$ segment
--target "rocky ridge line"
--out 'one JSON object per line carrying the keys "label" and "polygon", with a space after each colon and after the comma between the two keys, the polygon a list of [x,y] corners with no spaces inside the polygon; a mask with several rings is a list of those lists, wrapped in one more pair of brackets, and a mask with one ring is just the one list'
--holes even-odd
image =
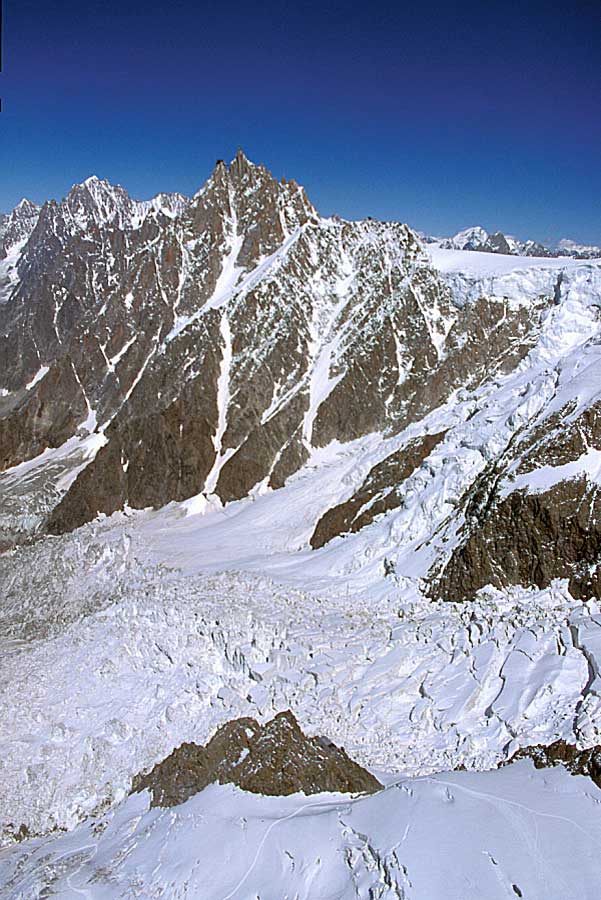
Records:
{"label": "rocky ridge line", "polygon": [[303,734],[294,715],[288,710],[277,715],[262,727],[252,718],[242,718],[223,724],[205,746],[185,742],[148,773],[134,778],[132,792],[150,790],[153,806],[168,807],[179,805],[211,783],[232,783],[244,790],[264,795],[281,796],[301,792],[308,795],[323,792],[358,793],[374,793],[382,787],[375,777],[349,758],[344,750],[322,737],[308,738]]}

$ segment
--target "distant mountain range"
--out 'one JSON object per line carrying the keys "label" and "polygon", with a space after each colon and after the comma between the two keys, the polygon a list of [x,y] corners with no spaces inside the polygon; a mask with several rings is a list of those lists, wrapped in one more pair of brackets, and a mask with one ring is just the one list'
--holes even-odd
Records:
{"label": "distant mountain range", "polygon": [[452,249],[485,252],[508,255],[555,258],[562,257],[581,259],[590,259],[601,258],[601,246],[583,245],[569,239],[563,239],[554,248],[534,240],[521,241],[511,235],[507,235],[499,231],[490,233],[480,226],[473,226],[459,232],[451,237],[442,238],[419,234],[426,243],[437,243],[442,249]]}

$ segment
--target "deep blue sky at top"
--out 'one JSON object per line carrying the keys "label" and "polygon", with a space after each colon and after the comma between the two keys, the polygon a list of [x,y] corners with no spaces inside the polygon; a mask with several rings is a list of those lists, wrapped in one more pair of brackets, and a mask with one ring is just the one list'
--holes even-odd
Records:
{"label": "deep blue sky at top", "polygon": [[564,237],[601,242],[601,2],[576,2],[555,10],[552,2],[402,2],[277,3],[128,0],[54,0],[4,0],[3,72],[0,76],[0,209],[10,209],[24,194],[38,200],[63,196],[72,184],[94,173],[124,185],[135,197],[146,198],[162,189],[193,193],[209,174],[217,157],[231,158],[240,144],[251,159],[265,163],[276,175],[297,178],[322,213],[399,219],[433,233],[450,233],[471,223],[546,240]]}

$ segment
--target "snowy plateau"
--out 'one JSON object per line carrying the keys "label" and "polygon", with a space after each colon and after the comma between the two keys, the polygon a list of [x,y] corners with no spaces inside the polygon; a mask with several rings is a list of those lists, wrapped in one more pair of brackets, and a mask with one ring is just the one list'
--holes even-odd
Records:
{"label": "snowy plateau", "polygon": [[[8,898],[179,898],[213,900],[599,900],[601,890],[601,772],[540,763],[523,752],[557,743],[595,754],[601,738],[601,260],[571,253],[568,241],[557,255],[456,248],[453,239],[426,242],[405,224],[321,218],[295,181],[278,182],[240,152],[228,167],[222,161],[194,198],[164,194],[142,203],[105,181],[91,177],[60,202],[24,203],[0,219],[0,896]],[[163,808],[131,785],[184,743],[205,744],[221,725],[246,716],[264,723],[290,709],[306,735],[334,742],[384,786],[375,793],[252,794],[233,783],[212,783],[180,804]]]}

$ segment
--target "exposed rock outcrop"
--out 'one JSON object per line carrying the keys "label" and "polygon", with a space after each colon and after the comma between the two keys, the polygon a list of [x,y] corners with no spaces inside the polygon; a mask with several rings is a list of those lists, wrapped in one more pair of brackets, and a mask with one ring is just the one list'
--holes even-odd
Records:
{"label": "exposed rock outcrop", "polygon": [[560,483],[544,493],[514,492],[491,509],[480,526],[473,529],[466,543],[454,553],[437,586],[444,597],[450,600],[471,599],[479,588],[489,584],[499,588],[512,584],[535,585],[543,589],[555,578],[568,578],[571,594],[577,598],[601,597],[601,578],[597,568],[601,555],[601,498],[596,487],[589,485],[585,478]]}
{"label": "exposed rock outcrop", "polygon": [[[4,260],[15,246],[23,242],[28,238],[36,224],[40,211],[40,207],[25,197],[10,214],[0,215],[0,261]],[[3,286],[0,281],[0,291]]]}
{"label": "exposed rock outcrop", "polygon": [[507,764],[526,758],[531,759],[537,769],[551,768],[557,765],[563,765],[572,775],[583,775],[591,778],[597,786],[601,788],[601,746],[596,746],[588,749],[580,750],[575,746],[560,739],[549,745],[538,745],[522,748],[516,752]]}
{"label": "exposed rock outcrop", "polygon": [[268,795],[286,795],[298,792],[312,794],[321,792],[374,793],[382,787],[375,777],[351,760],[343,750],[324,738],[304,736],[292,712],[288,711],[278,714],[274,719],[262,726],[250,718],[238,719],[221,726],[205,747],[190,743],[182,745],[147,774],[135,777],[132,788],[134,792],[150,790],[153,806],[167,807],[182,803],[211,783],[232,783],[247,791]]}
{"label": "exposed rock outcrop", "polygon": [[38,454],[49,447],[57,447],[74,434],[79,424],[86,419],[87,405],[71,359],[65,356],[49,369],[31,389],[26,388],[3,402],[0,400],[0,456],[0,471]]}
{"label": "exposed rock outcrop", "polygon": [[359,489],[349,500],[327,511],[318,522],[310,542],[314,549],[323,546],[333,538],[340,535],[356,532],[372,522],[375,517],[400,506],[403,501],[403,483],[422,463],[436,446],[445,437],[443,432],[435,435],[426,435],[411,442],[406,446],[387,457],[380,463],[373,467]]}
{"label": "exposed rock outcrop", "polygon": [[550,476],[561,467],[576,462],[591,448],[601,450],[601,437],[599,404],[594,404],[573,420],[570,406],[541,423],[519,441],[504,464],[506,470],[514,459],[511,477],[503,479],[503,470],[488,470],[472,491],[466,506],[466,538],[450,557],[439,579],[434,581],[433,592],[453,601],[472,598],[479,589],[489,584],[499,588],[512,584],[535,585],[543,589],[555,578],[568,578],[571,595],[579,599],[601,598],[601,495],[598,485],[584,474],[566,472],[563,478],[543,489],[511,489],[516,478],[526,478],[546,466]]}

